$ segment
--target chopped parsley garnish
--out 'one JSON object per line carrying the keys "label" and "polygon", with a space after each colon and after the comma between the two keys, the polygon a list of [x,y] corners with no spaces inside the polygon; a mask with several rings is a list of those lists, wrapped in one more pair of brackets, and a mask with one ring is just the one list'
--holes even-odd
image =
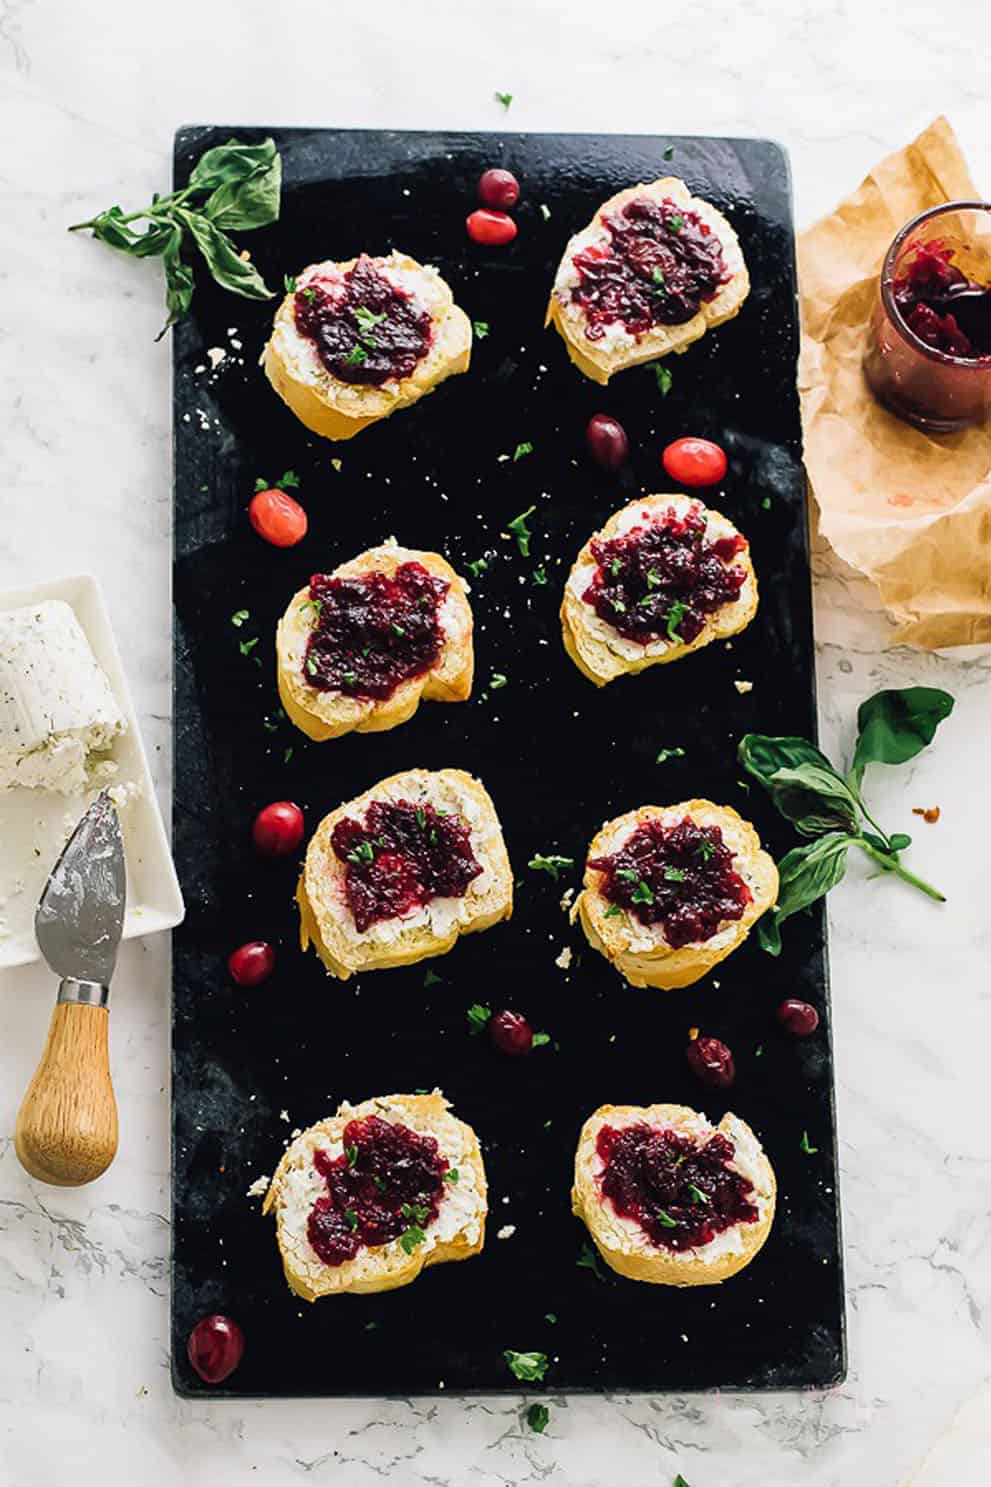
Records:
{"label": "chopped parsley garnish", "polygon": [[242,656],[249,656],[258,643],[258,636],[249,640],[239,642],[239,649]]}
{"label": "chopped parsley garnish", "polygon": [[297,474],[292,470],[287,470],[276,483],[276,487],[284,490],[300,488],[301,482]]}
{"label": "chopped parsley garnish", "polygon": [[672,1483],[672,1487],[689,1487],[689,1485],[681,1474],[679,1472]]}
{"label": "chopped parsley garnish", "polygon": [[490,332],[490,326],[488,322],[480,321],[473,321],[473,331],[476,338],[480,340],[486,338]]}
{"label": "chopped parsley garnish", "polygon": [[354,311],[354,317],[357,322],[363,337],[370,345],[375,346],[374,340],[369,338],[369,333],[378,324],[386,318],[384,313],[376,313],[364,306],[357,306]]}
{"label": "chopped parsley garnish", "polygon": [[234,627],[239,628],[250,618],[250,612],[246,609],[242,609],[234,612],[231,616],[231,623]]}
{"label": "chopped parsley garnish", "polygon": [[292,759],[294,752],[294,748],[290,745],[284,750],[283,761],[286,765]]}
{"label": "chopped parsley garnish", "polygon": [[316,290],[311,287],[306,287],[301,291],[303,296],[307,301],[312,302],[316,299]]}
{"label": "chopped parsley garnish", "polygon": [[657,1219],[663,1227],[669,1228],[673,1228],[677,1227],[677,1220],[673,1219],[669,1213],[662,1209],[657,1210]]}
{"label": "chopped parsley garnish", "polygon": [[426,990],[433,986],[441,983],[442,979],[434,970],[428,969],[424,976],[423,985]]}
{"label": "chopped parsley garnish", "polygon": [[685,870],[677,867],[666,867],[664,870],[664,877],[666,881],[677,882],[681,882],[685,881],[687,875]]}
{"label": "chopped parsley garnish", "polygon": [[406,634],[404,627],[397,623],[392,623],[391,628],[393,632],[396,636],[401,637]]}
{"label": "chopped parsley garnish", "polygon": [[285,273],[284,278],[284,288],[287,293],[294,293],[296,289],[296,280],[294,276]]}
{"label": "chopped parsley garnish", "polygon": [[528,861],[528,867],[533,870],[547,872],[555,881],[559,880],[560,874],[563,870],[573,868],[575,864],[573,858],[555,854],[544,855],[538,852]]}
{"label": "chopped parsley garnish", "polygon": [[631,903],[643,903],[651,906],[654,902],[654,894],[650,887],[642,878],[638,883],[631,896]]}
{"label": "chopped parsley garnish", "polygon": [[477,578],[481,572],[485,571],[489,566],[489,561],[484,557],[476,560],[470,561],[464,564],[473,577]]}
{"label": "chopped parsley garnish", "polygon": [[466,1015],[469,1026],[469,1032],[473,1035],[481,1034],[492,1015],[491,1007],[480,1004],[474,1004],[467,1009]]}
{"label": "chopped parsley garnish", "polygon": [[707,1204],[711,1203],[709,1197],[694,1184],[690,1183],[687,1187],[693,1203]]}
{"label": "chopped parsley garnish", "polygon": [[656,569],[651,569],[646,573],[648,589],[654,589],[661,586],[663,581]]}
{"label": "chopped parsley garnish", "polygon": [[548,583],[548,576],[545,567],[542,565],[533,571],[532,576],[533,582],[538,586],[546,586]]}
{"label": "chopped parsley garnish", "polygon": [[655,267],[652,273],[652,284],[658,289],[663,291],[665,284],[665,277],[663,273],[659,268]]}
{"label": "chopped parsley garnish", "polygon": [[617,600],[613,600],[613,609],[618,613],[626,613],[626,605],[623,601]]}
{"label": "chopped parsley garnish", "polygon": [[671,388],[673,379],[671,371],[661,362],[648,363],[648,368],[655,376],[658,389],[663,397],[667,396]]}
{"label": "chopped parsley garnish", "polygon": [[610,566],[610,572],[613,577],[618,576],[622,569],[622,564],[620,559],[618,557],[611,559]]}
{"label": "chopped parsley garnish", "polygon": [[348,1168],[353,1169],[357,1162],[359,1153],[357,1145],[353,1144],[349,1144],[345,1149]]}
{"label": "chopped parsley garnish", "polygon": [[663,151],[662,156],[663,160],[670,161],[673,156],[673,146],[668,145]]}
{"label": "chopped parsley garnish", "polygon": [[501,104],[507,111],[513,100],[512,93],[496,91],[494,94],[495,100]]}
{"label": "chopped parsley garnish", "polygon": [[357,674],[352,671],[345,671],[342,675],[342,679],[345,685],[349,687],[355,685],[357,681]]}
{"label": "chopped parsley garnish", "polygon": [[345,358],[345,365],[351,366],[360,365],[366,361],[368,353],[362,346],[356,343],[350,350]]}
{"label": "chopped parsley garnish", "polygon": [[547,1355],[541,1352],[518,1352],[506,1349],[503,1355],[511,1371],[517,1379],[528,1382],[544,1380],[548,1364]]}
{"label": "chopped parsley garnish", "polygon": [[429,1219],[430,1213],[429,1207],[419,1204],[415,1204],[403,1203],[400,1210],[402,1217],[421,1225]]}
{"label": "chopped parsley garnish", "polygon": [[771,508],[772,504],[771,496],[766,495],[760,500],[760,505],[763,510],[767,510]]}
{"label": "chopped parsley garnish", "polygon": [[703,839],[699,844],[697,848],[697,854],[705,864],[711,859],[714,854],[716,849],[715,844],[707,839]]}
{"label": "chopped parsley garnish", "polygon": [[459,1170],[455,1168],[449,1168],[443,1175],[443,1180],[452,1184],[457,1184],[459,1180]]}
{"label": "chopped parsley garnish", "polygon": [[616,904],[612,904],[604,912],[604,918],[610,918],[617,917],[622,914],[623,910],[621,906]]}
{"label": "chopped parsley garnish", "polygon": [[809,1139],[807,1131],[803,1130],[802,1137],[800,1144],[800,1150],[805,1154],[809,1156],[817,1154],[819,1149],[811,1145]]}
{"label": "chopped parsley garnish", "polygon": [[354,850],[347,854],[347,860],[353,863],[360,864],[370,864],[374,859],[374,848],[370,842],[366,841],[359,844]]}
{"label": "chopped parsley garnish", "polygon": [[535,1048],[549,1044],[551,1041],[550,1035],[542,1030],[533,1034],[531,1046]]}
{"label": "chopped parsley garnish", "polygon": [[349,1229],[353,1232],[358,1228],[358,1221],[357,1214],[351,1209],[344,1210],[344,1217]]}
{"label": "chopped parsley garnish", "polygon": [[407,1255],[412,1254],[413,1250],[423,1243],[426,1237],[423,1229],[415,1225],[410,1225],[399,1237],[399,1242]]}
{"label": "chopped parsley garnish", "polygon": [[539,205],[539,210],[544,221],[550,220],[551,212],[549,208],[544,202]]}
{"label": "chopped parsley garnish", "polygon": [[528,441],[524,441],[517,444],[513,456],[513,462],[518,462],[520,459],[532,454],[534,445]]}
{"label": "chopped parsley garnish", "polygon": [[549,1422],[549,1410],[547,1406],[541,1403],[534,1403],[529,1406],[526,1412],[526,1420],[530,1430],[536,1433],[543,1433]]}
{"label": "chopped parsley garnish", "polygon": [[558,1319],[556,1314],[552,1312],[545,1313],[545,1321],[552,1325],[556,1325]]}
{"label": "chopped parsley garnish", "polygon": [[681,600],[674,600],[669,608],[666,619],[666,631],[668,638],[674,641],[679,640],[678,627],[689,607]]}
{"label": "chopped parsley garnish", "polygon": [[318,669],[317,664],[314,657],[310,656],[306,657],[305,669],[310,676],[316,676]]}
{"label": "chopped parsley garnish", "polygon": [[515,518],[507,524],[507,529],[516,539],[520,554],[524,557],[530,557],[530,541],[533,534],[527,525],[527,520],[536,510],[536,506],[532,506],[523,513]]}
{"label": "chopped parsley garnish", "polygon": [[684,757],[686,753],[684,747],[677,746],[670,748],[663,748],[658,752],[655,763],[660,764],[667,762],[670,759]]}
{"label": "chopped parsley garnish", "polygon": [[504,674],[498,673],[493,673],[489,685],[491,690],[498,690],[504,687],[508,684],[508,678]]}
{"label": "chopped parsley garnish", "polygon": [[586,1268],[592,1271],[599,1280],[605,1282],[607,1278],[602,1269],[598,1253],[589,1242],[585,1242],[576,1263],[577,1268]]}
{"label": "chopped parsley garnish", "polygon": [[679,233],[684,225],[684,218],[679,214],[673,214],[666,219],[666,225],[669,230],[675,233]]}
{"label": "chopped parsley garnish", "polygon": [[425,809],[421,807],[417,807],[415,810],[415,817],[417,825],[421,830],[424,830],[426,825],[426,814]]}

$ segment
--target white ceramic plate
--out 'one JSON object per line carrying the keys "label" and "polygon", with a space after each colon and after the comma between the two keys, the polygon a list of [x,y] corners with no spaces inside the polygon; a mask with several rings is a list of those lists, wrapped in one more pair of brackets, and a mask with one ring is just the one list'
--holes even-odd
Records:
{"label": "white ceramic plate", "polygon": [[[127,720],[127,732],[116,740],[109,756],[119,767],[113,784],[136,784],[140,791],[120,809],[127,867],[127,909],[122,936],[127,939],[175,927],[185,915],[183,902],[128,688],[108,616],[98,584],[92,576],[80,575],[0,593],[0,612],[50,599],[65,600],[72,608]],[[40,959],[33,929],[35,908],[49,873],[64,844],[96,792],[67,797],[36,790],[12,789],[0,794],[0,970]]]}

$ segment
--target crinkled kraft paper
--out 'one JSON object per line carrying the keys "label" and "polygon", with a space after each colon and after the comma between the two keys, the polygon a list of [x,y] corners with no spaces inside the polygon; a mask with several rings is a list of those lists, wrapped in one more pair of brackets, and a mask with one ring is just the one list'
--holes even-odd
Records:
{"label": "crinkled kraft paper", "polygon": [[799,376],[807,470],[820,513],[820,529],[837,554],[877,583],[883,604],[901,625],[899,640],[928,648],[991,642],[991,424],[950,435],[927,435],[894,417],[875,402],[864,381],[861,364],[865,338],[884,254],[900,227],[922,210],[949,200],[980,199],[949,121],[940,117],[908,147],[881,162],[850,197],[798,238],[798,256],[802,319],[802,345]]}

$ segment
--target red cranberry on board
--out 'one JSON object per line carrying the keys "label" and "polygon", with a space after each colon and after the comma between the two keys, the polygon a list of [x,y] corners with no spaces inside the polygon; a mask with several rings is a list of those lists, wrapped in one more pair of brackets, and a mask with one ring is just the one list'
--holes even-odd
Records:
{"label": "red cranberry on board", "polygon": [[792,1037],[803,1038],[811,1036],[819,1026],[819,1015],[815,1007],[798,999],[786,999],[778,1007],[775,1015],[780,1026]]}
{"label": "red cranberry on board", "polygon": [[599,466],[608,471],[615,471],[625,463],[629,455],[629,441],[625,429],[616,419],[606,414],[596,414],[591,417],[586,427],[586,442],[590,455]]}
{"label": "red cranberry on board", "polygon": [[471,213],[466,220],[466,227],[469,237],[477,243],[488,246],[502,246],[513,240],[517,234],[517,224],[503,212],[481,208]]}
{"label": "red cranberry on board", "polygon": [[254,987],[259,985],[271,976],[275,963],[275,953],[273,948],[268,942],[255,941],[245,943],[232,952],[228,960],[228,970],[232,980],[240,987]]}
{"label": "red cranberry on board", "polygon": [[505,1055],[516,1057],[529,1053],[533,1045],[533,1030],[521,1013],[507,1009],[495,1013],[489,1021],[488,1028],[490,1037],[495,1047]]}
{"label": "red cranberry on board", "polygon": [[510,171],[499,168],[487,169],[481,176],[478,185],[478,197],[483,206],[489,208],[504,212],[514,207],[519,199],[520,187],[518,180]]}
{"label": "red cranberry on board", "polygon": [[724,478],[727,468],[727,458],[721,447],[712,441],[693,437],[686,437],[675,441],[664,449],[662,459],[665,471],[680,484],[690,487],[701,487],[717,484]]}
{"label": "red cranberry on board", "polygon": [[220,1384],[235,1371],[241,1362],[245,1348],[244,1334],[237,1322],[219,1313],[203,1317],[191,1330],[187,1343],[187,1355],[192,1368],[203,1381],[210,1384]]}
{"label": "red cranberry on board", "polygon": [[727,1088],[733,1084],[735,1077],[735,1066],[732,1053],[722,1041],[713,1037],[702,1036],[691,1041],[686,1050],[686,1057],[692,1071],[703,1084],[715,1088]]}
{"label": "red cranberry on board", "polygon": [[283,856],[292,853],[298,846],[304,834],[304,818],[302,810],[294,802],[278,801],[267,806],[258,813],[253,826],[253,840],[258,851],[265,856]]}
{"label": "red cranberry on board", "polygon": [[272,545],[281,548],[286,548],[296,545],[305,537],[308,527],[308,519],[305,509],[293,498],[277,487],[256,492],[247,509],[249,520],[256,533]]}

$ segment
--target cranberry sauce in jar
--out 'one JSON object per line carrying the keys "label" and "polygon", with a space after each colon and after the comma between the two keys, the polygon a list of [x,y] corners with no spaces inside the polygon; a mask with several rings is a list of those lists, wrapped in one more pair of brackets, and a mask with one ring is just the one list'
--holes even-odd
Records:
{"label": "cranberry sauce in jar", "polygon": [[317,620],[307,642],[302,672],[307,685],[322,691],[333,691],[357,698],[384,700],[403,682],[426,673],[437,662],[444,639],[439,619],[439,609],[451,585],[431,574],[418,562],[405,562],[390,575],[380,571],[334,577],[317,574],[311,578],[310,598]]}
{"label": "cranberry sauce in jar", "polygon": [[589,860],[589,866],[602,874],[597,890],[609,903],[633,914],[644,926],[660,926],[668,945],[677,948],[711,939],[725,923],[739,920],[753,897],[748,886],[734,868],[735,856],[725,843],[719,825],[700,826],[687,817],[671,826],[656,817],[638,826],[615,853]]}
{"label": "cranberry sauce in jar", "polygon": [[609,243],[594,243],[576,253],[571,261],[579,277],[569,296],[584,311],[587,338],[601,340],[610,324],[619,324],[636,337],[659,325],[677,325],[691,320],[731,277],[719,239],[697,213],[668,199],[658,202],[647,196],[631,199],[620,211],[601,220],[609,236]]}
{"label": "cranberry sauce in jar", "polygon": [[345,894],[358,931],[365,932],[374,922],[409,915],[435,898],[461,898],[483,870],[472,849],[470,831],[460,816],[406,801],[392,802],[373,801],[368,807],[363,824],[348,816],[337,823],[330,838],[336,855],[345,865]]}
{"label": "cranberry sauce in jar", "polygon": [[405,1235],[412,1252],[436,1217],[445,1191],[444,1175],[450,1165],[441,1154],[436,1139],[375,1115],[350,1121],[343,1130],[343,1153],[336,1158],[319,1149],[314,1155],[314,1166],[327,1185],[327,1194],[318,1198],[309,1216],[307,1230],[310,1244],[324,1264],[335,1266],[354,1258],[363,1247],[383,1245]]}
{"label": "cranberry sauce in jar", "polygon": [[686,644],[697,638],[711,615],[725,605],[737,602],[746,579],[746,569],[732,566],[732,559],[748,546],[741,534],[712,541],[706,538],[706,517],[703,508],[693,504],[680,517],[672,507],[655,519],[645,514],[644,522],[619,537],[593,541],[590,551],[599,565],[582,597],[602,620],[628,639],[643,645],[662,638]]}
{"label": "cranberry sauce in jar", "polygon": [[873,394],[889,411],[929,432],[950,432],[991,417],[991,204],[959,202],[928,210],[906,225],[891,244],[885,259],[865,345],[864,374]]}
{"label": "cranberry sauce in jar", "polygon": [[658,1130],[642,1122],[621,1128],[604,1125],[597,1136],[597,1153],[603,1165],[598,1184],[619,1215],[636,1220],[653,1245],[678,1252],[703,1246],[725,1230],[740,1223],[755,1222],[759,1216],[751,1183],[728,1165],[736,1154],[732,1142],[716,1131],[703,1144],[670,1129]]}
{"label": "cranberry sauce in jar", "polygon": [[433,334],[430,314],[409,293],[393,284],[368,256],[361,256],[341,280],[317,280],[295,291],[294,308],[297,331],[312,342],[323,365],[337,380],[360,385],[380,385],[389,380],[408,377],[430,349]]}

